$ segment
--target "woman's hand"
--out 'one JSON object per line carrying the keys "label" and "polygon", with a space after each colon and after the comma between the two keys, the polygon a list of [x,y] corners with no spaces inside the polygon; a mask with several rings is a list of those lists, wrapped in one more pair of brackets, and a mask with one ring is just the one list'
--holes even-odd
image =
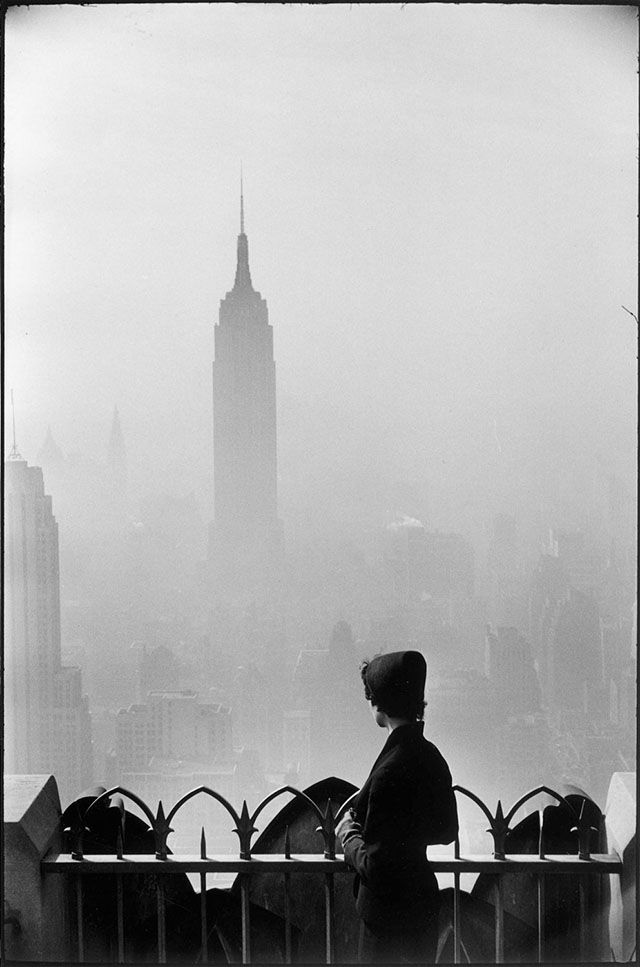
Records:
{"label": "woman's hand", "polygon": [[355,815],[353,810],[348,810],[337,826],[335,832],[343,847],[346,841],[353,836],[361,834],[362,828],[360,824],[355,820]]}

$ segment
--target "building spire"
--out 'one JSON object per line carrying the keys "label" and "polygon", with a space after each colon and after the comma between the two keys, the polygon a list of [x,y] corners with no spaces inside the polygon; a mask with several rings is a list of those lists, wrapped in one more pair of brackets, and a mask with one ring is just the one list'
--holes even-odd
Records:
{"label": "building spire", "polygon": [[15,414],[14,393],[12,388],[11,393],[12,421],[13,435],[13,444],[8,459],[11,460],[21,460],[23,459],[17,448],[16,435]]}
{"label": "building spire", "polygon": [[250,273],[248,257],[248,241],[245,231],[244,212],[243,174],[241,165],[240,184],[240,233],[238,237],[237,248],[237,265],[234,286],[234,292],[254,292]]}
{"label": "building spire", "polygon": [[244,210],[243,187],[243,177],[242,164],[241,162],[240,179],[240,234],[243,235],[245,234],[244,221]]}

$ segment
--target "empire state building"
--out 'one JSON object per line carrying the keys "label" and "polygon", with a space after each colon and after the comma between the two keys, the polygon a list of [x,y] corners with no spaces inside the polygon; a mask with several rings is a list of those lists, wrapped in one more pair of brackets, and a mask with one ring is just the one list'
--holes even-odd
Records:
{"label": "empire state building", "polygon": [[244,225],[244,199],[241,185],[240,208],[240,232],[237,242],[237,264],[234,286],[220,302],[219,320],[215,328],[215,359],[213,366],[214,521],[210,545],[210,556],[218,577],[239,580],[244,576],[252,581],[261,575],[268,576],[268,571],[280,559],[282,552],[282,528],[277,509],[277,454],[275,362],[273,355],[273,331],[268,319],[267,303],[252,285],[248,255],[248,241]]}

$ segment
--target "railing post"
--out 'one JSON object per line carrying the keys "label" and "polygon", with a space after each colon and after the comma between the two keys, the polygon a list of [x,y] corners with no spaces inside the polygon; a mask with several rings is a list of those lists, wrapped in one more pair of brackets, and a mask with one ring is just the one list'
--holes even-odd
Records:
{"label": "railing post", "polygon": [[538,963],[544,963],[545,957],[545,915],[546,911],[545,904],[545,877],[543,873],[537,875],[537,918],[538,948],[537,955]]}
{"label": "railing post", "polygon": [[326,964],[330,964],[334,963],[335,956],[334,945],[334,922],[335,918],[334,913],[335,902],[334,885],[334,877],[332,873],[327,873],[325,876],[325,926],[326,948]]}
{"label": "railing post", "polygon": [[[200,908],[201,930],[201,953],[200,958],[202,963],[208,963],[208,925],[207,908],[206,885],[206,873],[200,873]],[[206,860],[207,856],[207,851],[205,831],[203,826],[201,830],[200,851],[201,860]]]}
{"label": "railing post", "polygon": [[61,847],[60,817],[61,813],[58,791],[54,777],[43,775],[6,775],[4,781],[4,899],[12,914],[12,923],[8,925],[4,935],[4,953],[7,961],[61,961],[69,959],[68,917],[61,916],[66,903],[65,878],[57,876],[41,876],[40,862],[49,850],[59,851]]}
{"label": "railing post", "polygon": [[84,934],[84,912],[82,876],[79,874],[74,877],[75,883],[75,904],[76,926],[76,962],[83,963],[85,959]]}
{"label": "railing post", "polygon": [[250,915],[249,878],[248,874],[241,874],[241,920],[242,942],[242,964],[251,964],[250,922]]}
{"label": "railing post", "polygon": [[158,962],[162,964],[166,963],[166,927],[165,898],[164,885],[162,881],[162,877],[158,877],[156,885],[157,932],[157,942]]}
{"label": "railing post", "polygon": [[454,872],[454,890],[453,913],[453,931],[454,953],[454,964],[459,964],[461,961],[461,938],[460,934],[461,928],[460,903],[460,873]]}
{"label": "railing post", "polygon": [[495,927],[496,964],[500,964],[504,963],[504,905],[503,882],[502,876],[498,875],[496,887]]}

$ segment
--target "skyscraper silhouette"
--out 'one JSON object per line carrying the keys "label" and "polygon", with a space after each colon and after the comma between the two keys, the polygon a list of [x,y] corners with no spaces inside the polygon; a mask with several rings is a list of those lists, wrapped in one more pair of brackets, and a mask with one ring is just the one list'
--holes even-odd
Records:
{"label": "skyscraper silhouette", "polygon": [[18,453],[15,443],[5,466],[5,604],[4,625],[5,647],[5,768],[8,773],[55,773],[62,800],[79,791],[91,780],[91,727],[86,698],[82,695],[81,669],[62,665],[61,640],[58,526],[52,510],[52,498],[45,493],[42,468],[29,466]]}
{"label": "skyscraper silhouette", "polygon": [[253,287],[248,260],[248,242],[244,224],[244,197],[241,183],[240,208],[240,232],[237,243],[237,265],[234,286],[220,302],[219,321],[215,328],[215,360],[213,364],[214,520],[210,544],[210,555],[218,575],[236,581],[249,580],[252,584],[278,561],[282,548],[282,530],[277,511],[277,457],[275,364],[273,354],[273,330],[269,323],[267,303]]}

